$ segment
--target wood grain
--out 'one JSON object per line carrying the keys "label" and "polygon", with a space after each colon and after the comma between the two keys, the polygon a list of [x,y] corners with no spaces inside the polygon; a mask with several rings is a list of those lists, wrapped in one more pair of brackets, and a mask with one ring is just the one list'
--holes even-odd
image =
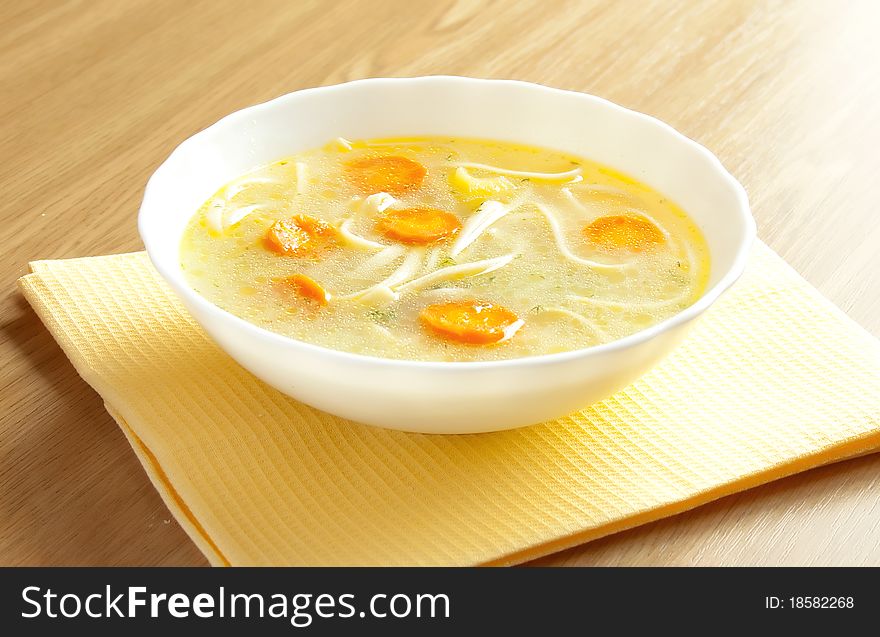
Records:
{"label": "wood grain", "polygon": [[[386,0],[371,2],[249,1],[246,9],[232,1],[113,0],[0,2],[0,152],[2,276],[0,307],[0,564],[206,564],[170,516],[95,393],[80,379],[14,287],[29,260],[140,250],[134,221],[145,180],[177,143],[233,110],[305,87],[364,77],[443,73],[523,79],[598,94],[665,120],[713,150],[748,189],[761,236],[824,293],[874,334],[880,334],[880,228],[877,215],[880,123],[875,106],[880,102],[880,2],[732,0],[724,2],[497,2]],[[543,559],[540,564],[880,564],[880,456],[870,456],[813,471],[719,501],[696,510]]]}

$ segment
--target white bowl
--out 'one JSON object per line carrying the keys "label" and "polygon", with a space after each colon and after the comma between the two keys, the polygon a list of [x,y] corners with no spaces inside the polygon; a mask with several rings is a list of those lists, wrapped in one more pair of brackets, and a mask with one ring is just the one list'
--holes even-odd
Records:
{"label": "white bowl", "polygon": [[[182,143],[154,173],[147,185],[139,216],[139,232],[155,267],[210,336],[243,367],[282,392],[322,410],[363,423],[416,432],[457,433],[491,431],[532,424],[561,416],[609,396],[647,371],[678,343],[688,328],[741,274],[756,230],[744,189],[708,150],[654,118],[624,108],[598,97],[521,82],[438,76],[406,79],[371,79],[295,92],[232,114]],[[593,159],[637,177],[680,204],[705,234],[712,258],[709,288],[696,303],[667,320],[622,339],[596,347],[555,354],[492,362],[421,362],[376,358],[323,348],[268,331],[224,311],[191,289],[180,268],[179,243],[188,220],[206,199],[222,185],[246,170],[340,136],[353,139],[407,135],[441,135],[500,139],[546,147]]]}

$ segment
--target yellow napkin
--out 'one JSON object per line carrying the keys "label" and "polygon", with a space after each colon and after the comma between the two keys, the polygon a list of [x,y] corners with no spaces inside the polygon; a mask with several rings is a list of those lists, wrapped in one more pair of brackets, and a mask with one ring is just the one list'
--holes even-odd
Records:
{"label": "yellow napkin", "polygon": [[682,346],[648,375],[606,401],[550,423],[512,431],[479,435],[433,436],[381,430],[336,418],[287,398],[249,375],[211,342],[167,289],[143,253],[31,263],[32,273],[19,280],[23,292],[85,380],[99,392],[174,515],[214,565],[312,564],[459,565],[516,563],[694,507],[707,501],[821,464],[880,448],[880,343],[823,298],[765,245],[757,244],[745,278],[705,315]]}

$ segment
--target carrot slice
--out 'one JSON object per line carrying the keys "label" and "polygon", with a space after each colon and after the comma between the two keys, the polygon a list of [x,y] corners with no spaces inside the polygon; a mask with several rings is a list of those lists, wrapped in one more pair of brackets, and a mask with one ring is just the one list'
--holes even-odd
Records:
{"label": "carrot slice", "polygon": [[613,215],[598,218],[584,228],[584,233],[588,241],[597,247],[608,250],[627,250],[635,252],[641,252],[655,247],[662,244],[665,240],[665,236],[659,228],[649,221],[641,217],[625,215]]}
{"label": "carrot slice", "polygon": [[404,157],[392,156],[379,156],[365,157],[351,161],[346,165],[348,178],[363,194],[368,195],[380,192],[386,192],[392,195],[399,196],[420,186],[427,172],[426,168],[421,164],[415,161]]}
{"label": "carrot slice", "polygon": [[385,237],[407,244],[420,245],[430,244],[456,234],[461,228],[461,223],[456,216],[446,211],[429,208],[411,208],[398,210],[390,210],[376,223],[376,230]]}
{"label": "carrot slice", "polygon": [[523,323],[516,314],[504,307],[487,302],[477,301],[458,301],[431,305],[424,308],[419,316],[421,323],[435,334],[443,338],[461,343],[481,345],[496,343],[511,337]]}
{"label": "carrot slice", "polygon": [[338,231],[333,226],[307,215],[296,215],[288,219],[276,221],[269,229],[264,238],[264,245],[269,249],[280,254],[288,256],[301,256],[312,255],[322,249],[334,244],[338,236]]}
{"label": "carrot slice", "polygon": [[291,290],[301,297],[313,301],[322,306],[327,305],[330,299],[330,295],[318,282],[304,274],[296,274],[279,279],[274,282],[275,288],[280,291]]}

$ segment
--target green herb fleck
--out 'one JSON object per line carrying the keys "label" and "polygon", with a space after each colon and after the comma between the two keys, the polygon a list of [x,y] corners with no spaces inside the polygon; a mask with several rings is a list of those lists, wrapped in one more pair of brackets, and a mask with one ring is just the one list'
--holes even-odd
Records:
{"label": "green herb fleck", "polygon": [[446,161],[452,161],[454,155],[451,153],[446,156]]}
{"label": "green herb fleck", "polygon": [[394,308],[385,309],[379,308],[372,308],[367,312],[367,316],[376,323],[387,325],[396,315]]}
{"label": "green herb fleck", "polygon": [[448,267],[456,265],[456,261],[450,256],[446,256],[441,259],[439,263],[439,267]]}
{"label": "green herb fleck", "polygon": [[524,183],[530,182],[530,178],[525,178],[521,179],[521,182]]}
{"label": "green herb fleck", "polygon": [[529,310],[529,313],[538,314],[544,311],[544,307],[540,305],[536,305]]}

